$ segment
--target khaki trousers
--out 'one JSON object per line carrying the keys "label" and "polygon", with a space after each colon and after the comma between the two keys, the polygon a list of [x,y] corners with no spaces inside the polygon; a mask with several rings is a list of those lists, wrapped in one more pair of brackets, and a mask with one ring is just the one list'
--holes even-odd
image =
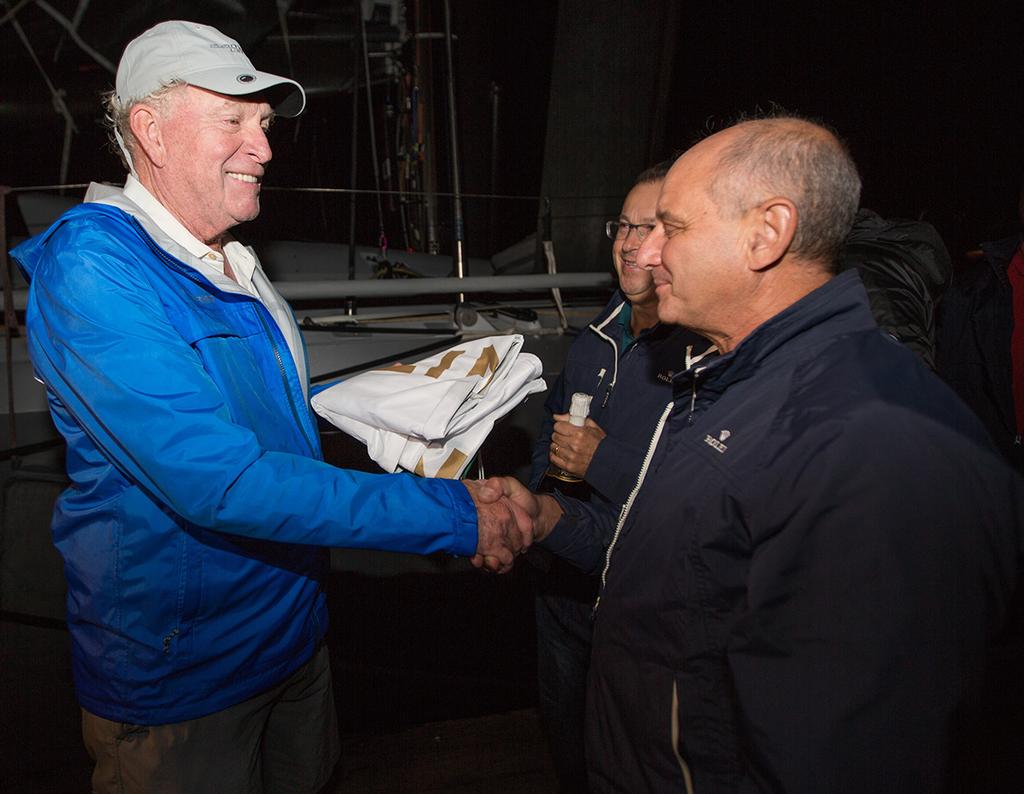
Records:
{"label": "khaki trousers", "polygon": [[152,726],[143,726],[110,721],[82,710],[83,737],[87,750],[96,763],[92,778],[93,794],[223,794],[314,794],[328,781],[339,756],[339,740],[328,653],[325,646],[283,683],[260,695],[216,713],[185,722]]}

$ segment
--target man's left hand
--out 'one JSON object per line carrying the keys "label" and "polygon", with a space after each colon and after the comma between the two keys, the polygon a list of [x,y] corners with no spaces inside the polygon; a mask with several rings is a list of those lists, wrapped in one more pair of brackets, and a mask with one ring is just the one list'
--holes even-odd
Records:
{"label": "man's left hand", "polygon": [[585,476],[597,447],[606,435],[600,426],[588,417],[583,428],[570,424],[568,414],[555,414],[549,457],[552,464],[561,470],[582,478]]}

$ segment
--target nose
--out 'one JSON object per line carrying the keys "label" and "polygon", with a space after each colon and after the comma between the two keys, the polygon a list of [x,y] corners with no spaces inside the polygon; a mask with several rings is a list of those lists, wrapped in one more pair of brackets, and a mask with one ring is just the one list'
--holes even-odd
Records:
{"label": "nose", "polygon": [[661,265],[661,250],[664,243],[664,233],[662,225],[659,223],[641,243],[637,250],[636,259],[637,265],[647,270],[651,270]]}
{"label": "nose", "polygon": [[267,132],[261,124],[256,123],[249,137],[249,150],[250,156],[260,164],[267,164],[272,158],[272,151],[268,139]]}
{"label": "nose", "polygon": [[631,255],[631,256],[637,252],[642,243],[638,235],[632,234],[630,229],[626,236],[621,243],[621,248],[622,252]]}

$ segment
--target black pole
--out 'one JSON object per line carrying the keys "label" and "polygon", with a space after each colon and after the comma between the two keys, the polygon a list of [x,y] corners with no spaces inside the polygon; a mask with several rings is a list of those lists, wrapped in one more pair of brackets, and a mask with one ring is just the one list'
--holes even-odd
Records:
{"label": "black pole", "polygon": [[[451,162],[453,202],[454,248],[453,255],[455,274],[459,279],[465,276],[465,269],[463,248],[464,242],[464,224],[462,206],[457,136],[454,78],[454,65],[452,51],[452,40],[450,0],[444,0],[445,36],[447,67],[447,84],[449,131]],[[459,303],[464,302],[464,295],[459,293]]]}
{"label": "black pole", "polygon": [[[353,49],[351,120],[351,138],[350,181],[353,191],[350,195],[349,209],[348,272],[348,280],[355,280],[356,276],[355,260],[356,248],[356,192],[358,165],[358,122],[359,74],[361,66],[361,36],[354,36],[352,41]],[[361,0],[354,0],[352,5],[356,19],[361,26],[362,21]],[[346,299],[346,313],[351,315],[356,313],[356,303],[354,298],[350,297]]]}

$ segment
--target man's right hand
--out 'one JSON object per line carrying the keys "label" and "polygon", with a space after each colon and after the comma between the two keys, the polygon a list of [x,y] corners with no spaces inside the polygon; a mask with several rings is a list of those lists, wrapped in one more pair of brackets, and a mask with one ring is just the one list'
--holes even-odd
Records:
{"label": "man's right hand", "polygon": [[477,509],[478,519],[478,543],[477,552],[471,560],[474,565],[498,573],[508,572],[512,568],[515,556],[524,552],[533,541],[534,525],[533,518],[522,506],[511,501],[504,494],[504,487],[498,477],[481,481],[463,480],[463,484],[469,492]]}
{"label": "man's right hand", "polygon": [[[539,541],[548,535],[562,515],[562,508],[554,498],[546,494],[534,494],[524,485],[513,477],[494,477],[476,484],[480,487],[478,493],[483,501],[506,502],[516,509],[516,514],[527,517],[531,521],[532,541]],[[475,566],[496,570],[492,561],[479,553],[471,560]]]}

